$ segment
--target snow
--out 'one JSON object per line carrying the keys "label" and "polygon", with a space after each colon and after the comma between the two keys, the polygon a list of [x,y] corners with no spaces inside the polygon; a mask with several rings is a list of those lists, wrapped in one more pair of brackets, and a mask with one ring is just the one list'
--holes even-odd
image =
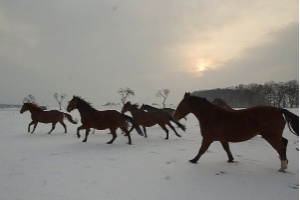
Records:
{"label": "snow", "polygon": [[[178,129],[183,138],[178,138],[171,131],[169,140],[164,140],[165,135],[163,130],[157,126],[148,128],[148,138],[141,137],[133,130],[132,135],[133,145],[128,145],[125,137],[118,132],[118,137],[112,145],[106,144],[111,138],[107,131],[98,131],[94,134],[90,134],[88,141],[83,144],[76,136],[76,129],[79,125],[74,125],[67,121],[68,133],[64,134],[62,125],[58,124],[51,135],[46,134],[51,128],[51,124],[38,124],[34,134],[27,133],[27,126],[31,120],[29,111],[20,115],[19,110],[9,109],[1,109],[0,114],[0,161],[1,165],[0,176],[0,200],[7,200],[80,200],[84,199],[139,200],[174,200],[181,199],[190,200],[199,199],[212,200],[216,199],[229,200],[245,200],[262,199],[266,200],[299,199],[299,152],[295,150],[298,146],[298,137],[292,134],[286,126],[284,135],[289,141],[287,153],[289,161],[287,173],[281,173],[277,171],[280,167],[278,155],[272,147],[264,140],[258,136],[246,142],[231,144],[231,150],[235,159],[236,163],[227,163],[227,156],[220,143],[215,142],[201,158],[197,164],[192,164],[187,161],[195,156],[200,146],[201,137],[197,120],[193,115],[188,115],[187,121],[181,120],[187,127],[187,131],[183,132]],[[70,114],[79,119],[79,112],[75,111]],[[291,110],[298,115],[298,109]]]}

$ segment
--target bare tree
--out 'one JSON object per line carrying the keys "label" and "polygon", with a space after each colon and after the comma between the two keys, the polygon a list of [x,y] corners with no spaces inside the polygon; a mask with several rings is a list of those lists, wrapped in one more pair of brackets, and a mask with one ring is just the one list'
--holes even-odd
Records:
{"label": "bare tree", "polygon": [[30,94],[31,95],[29,95],[26,97],[24,97],[23,102],[30,103],[34,103],[36,100],[34,96]]}
{"label": "bare tree", "polygon": [[128,87],[127,88],[123,89],[125,88],[120,88],[118,92],[121,96],[121,101],[123,104],[123,105],[125,104],[128,97],[132,96],[136,95],[135,94],[134,90],[133,90]]}
{"label": "bare tree", "polygon": [[60,94],[56,93],[52,96],[55,98],[59,105],[60,111],[61,109],[61,105],[64,98],[68,96],[64,93]]}
{"label": "bare tree", "polygon": [[162,89],[158,91],[157,90],[156,97],[162,97],[163,99],[163,100],[162,104],[165,109],[165,103],[168,96],[170,92],[170,90],[168,89]]}

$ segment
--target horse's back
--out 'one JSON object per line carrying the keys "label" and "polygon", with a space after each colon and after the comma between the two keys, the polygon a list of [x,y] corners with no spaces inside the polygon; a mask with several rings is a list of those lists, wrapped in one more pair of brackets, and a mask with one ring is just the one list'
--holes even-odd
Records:
{"label": "horse's back", "polygon": [[255,107],[234,111],[230,111],[228,112],[238,113],[238,118],[246,123],[248,123],[247,125],[251,126],[251,128],[259,132],[259,134],[270,132],[274,133],[275,132],[282,132],[283,129],[285,125],[285,121],[279,109],[275,107],[269,106],[257,106]]}
{"label": "horse's back", "polygon": [[32,115],[32,119],[39,122],[44,123],[51,123],[55,122],[62,121],[64,117],[64,113],[57,110],[48,110],[46,111],[42,111],[38,113]]}

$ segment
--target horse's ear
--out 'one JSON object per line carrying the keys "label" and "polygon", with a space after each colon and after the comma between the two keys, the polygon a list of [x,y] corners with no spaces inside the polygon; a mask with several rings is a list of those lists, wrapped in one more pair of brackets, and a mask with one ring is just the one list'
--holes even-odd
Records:
{"label": "horse's ear", "polygon": [[190,92],[186,92],[184,96],[185,97],[189,97],[190,96]]}

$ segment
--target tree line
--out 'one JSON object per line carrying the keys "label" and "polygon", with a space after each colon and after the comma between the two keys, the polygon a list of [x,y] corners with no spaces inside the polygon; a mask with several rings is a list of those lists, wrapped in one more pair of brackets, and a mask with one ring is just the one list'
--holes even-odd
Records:
{"label": "tree line", "polygon": [[246,85],[241,84],[237,86],[226,88],[220,88],[208,90],[201,90],[193,92],[193,95],[204,97],[211,101],[216,98],[220,98],[224,100],[228,104],[232,107],[240,108],[244,108],[256,106],[261,105],[266,105],[284,108],[299,108],[299,81],[295,80],[284,82],[277,82],[271,81],[264,84],[258,84],[254,83]]}

